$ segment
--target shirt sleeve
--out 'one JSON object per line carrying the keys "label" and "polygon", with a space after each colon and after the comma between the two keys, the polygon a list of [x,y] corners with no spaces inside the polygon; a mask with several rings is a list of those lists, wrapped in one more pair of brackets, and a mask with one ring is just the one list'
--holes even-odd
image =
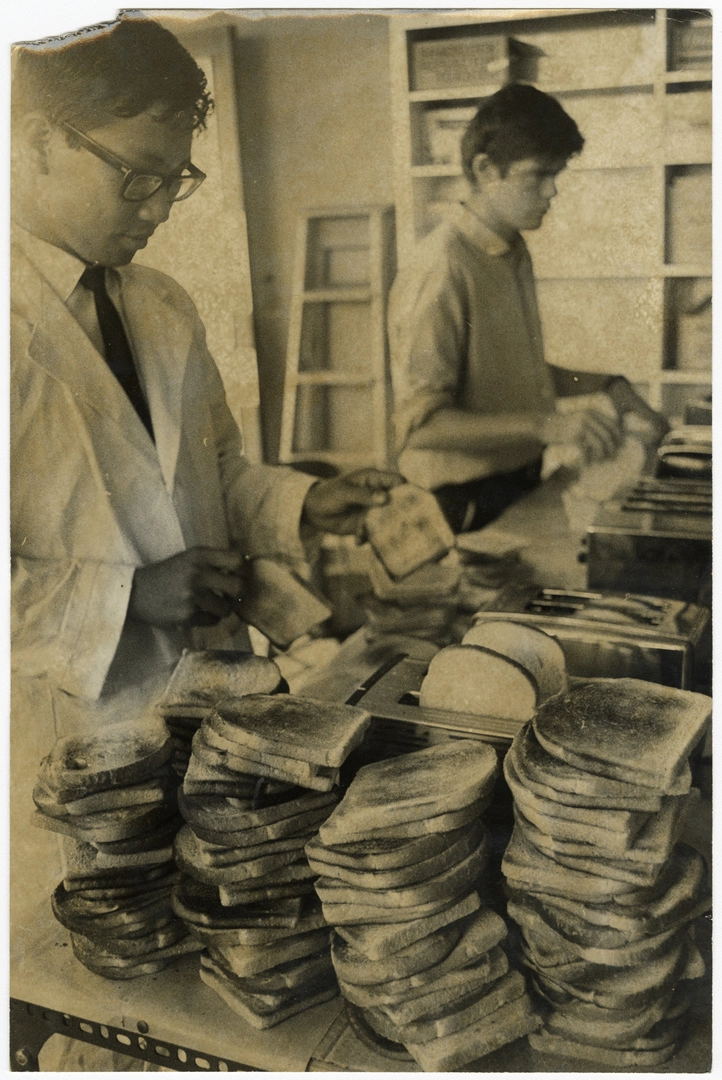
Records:
{"label": "shirt sleeve", "polygon": [[399,451],[404,448],[411,434],[437,410],[456,405],[467,349],[466,291],[463,281],[455,275],[442,251],[435,247],[424,253],[417,266],[399,276],[393,286],[389,306],[389,335],[394,402],[394,421]]}

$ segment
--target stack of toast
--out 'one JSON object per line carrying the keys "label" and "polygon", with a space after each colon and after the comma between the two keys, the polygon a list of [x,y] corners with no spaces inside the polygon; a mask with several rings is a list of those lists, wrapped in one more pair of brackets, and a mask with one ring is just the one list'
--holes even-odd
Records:
{"label": "stack of toast", "polygon": [[109,978],[131,978],[161,970],[180,954],[199,949],[171,908],[171,889],[177,877],[171,845],[180,823],[170,769],[171,741],[163,722],[152,716],[144,726],[113,724],[102,735],[70,736],[58,739],[50,754],[42,761],[34,798],[38,810],[35,823],[62,834],[65,876],[53,894],[52,905],[57,919],[70,930],[73,950],[77,958],[92,971]]}
{"label": "stack of toast", "polygon": [[632,679],[595,679],[577,682],[569,691],[550,700],[518,734],[505,760],[504,770],[514,798],[515,828],[502,864],[509,898],[508,913],[520,926],[522,954],[545,1012],[544,1030],[529,1036],[534,1049],[611,1067],[644,1069],[659,1066],[675,1054],[684,1036],[684,1016],[690,1002],[690,981],[704,975],[704,964],[694,942],[692,920],[710,907],[703,856],[679,840],[685,819],[700,795],[691,785],[689,754],[703,736],[712,708],[707,696]]}
{"label": "stack of toast", "polygon": [[320,875],[315,885],[327,920],[334,928],[332,956],[341,991],[380,1037],[403,1045],[426,1072],[459,1068],[531,1030],[536,1024],[521,974],[512,973],[501,945],[507,930],[502,918],[482,906],[477,890],[486,864],[488,842],[480,816],[491,798],[497,769],[496,753],[487,745],[472,740],[452,740],[427,749],[360,768],[340,805],[320,828],[319,836],[305,846],[311,868]]}
{"label": "stack of toast", "polygon": [[217,703],[238,698],[251,693],[276,693],[289,691],[278,667],[271,659],[246,652],[226,650],[184,650],[158,703],[158,710],[164,718],[172,737],[173,747],[172,768],[181,779],[185,774],[190,759],[192,739],[203,719]]}
{"label": "stack of toast", "polygon": [[349,752],[360,743],[371,717],[361,709],[284,695],[256,694],[212,710],[194,737],[192,754],[178,802],[187,823],[176,838],[175,854],[182,876],[174,895],[174,907],[203,949],[200,977],[254,1028],[268,1028],[338,993],[330,956],[329,930],[314,891],[315,874],[305,857],[304,846],[336,806],[338,771]]}
{"label": "stack of toast", "polygon": [[369,573],[372,593],[360,598],[367,617],[367,637],[376,638],[402,633],[444,644],[451,640],[456,607],[456,592],[460,579],[459,557],[453,550],[454,537],[433,494],[408,482],[391,489],[387,504],[370,509],[366,516],[366,529],[370,544]]}

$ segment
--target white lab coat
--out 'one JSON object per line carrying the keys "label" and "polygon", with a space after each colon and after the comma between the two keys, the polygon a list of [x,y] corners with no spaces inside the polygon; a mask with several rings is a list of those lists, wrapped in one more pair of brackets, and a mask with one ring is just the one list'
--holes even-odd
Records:
{"label": "white lab coat", "polygon": [[13,245],[11,374],[12,730],[14,781],[26,783],[56,735],[141,713],[160,688],[189,638],[183,631],[166,631],[125,620],[134,568],[157,562],[192,546],[235,547],[252,557],[261,554],[296,562],[304,558],[298,528],[302,504],[312,479],[290,470],[250,465],[242,456],[240,434],[226,404],[220,376],[206,347],[204,330],[189,296],[171,279],[151,269],[132,264],[120,269],[126,322],[149,403],[155,437],[155,446],[105,361],[24,250]]}

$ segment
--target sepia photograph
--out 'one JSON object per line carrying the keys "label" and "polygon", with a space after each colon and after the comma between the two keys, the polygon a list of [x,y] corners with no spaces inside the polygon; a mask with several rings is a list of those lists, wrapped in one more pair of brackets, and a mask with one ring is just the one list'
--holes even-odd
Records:
{"label": "sepia photograph", "polygon": [[9,1070],[46,1072],[707,1073],[712,1072],[712,10],[708,8],[106,8],[76,22],[72,3],[31,36],[5,43],[10,55],[9,378]]}

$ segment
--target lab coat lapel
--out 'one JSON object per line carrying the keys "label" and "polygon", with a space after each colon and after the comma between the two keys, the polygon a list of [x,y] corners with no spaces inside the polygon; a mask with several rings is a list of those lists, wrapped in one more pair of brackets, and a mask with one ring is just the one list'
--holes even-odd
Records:
{"label": "lab coat lapel", "polygon": [[86,402],[97,412],[110,417],[121,429],[126,440],[145,456],[155,455],[153,444],[129,399],[101,355],[95,348],[52,288],[41,278],[40,313],[29,344],[29,354],[54,377],[67,385],[73,396]]}
{"label": "lab coat lapel", "polygon": [[131,330],[134,352],[147,394],[153,425],[157,451],[164,480],[168,491],[172,493],[181,435],[183,389],[185,368],[192,337],[190,326],[146,281],[139,281],[134,266],[121,269],[124,310]]}

